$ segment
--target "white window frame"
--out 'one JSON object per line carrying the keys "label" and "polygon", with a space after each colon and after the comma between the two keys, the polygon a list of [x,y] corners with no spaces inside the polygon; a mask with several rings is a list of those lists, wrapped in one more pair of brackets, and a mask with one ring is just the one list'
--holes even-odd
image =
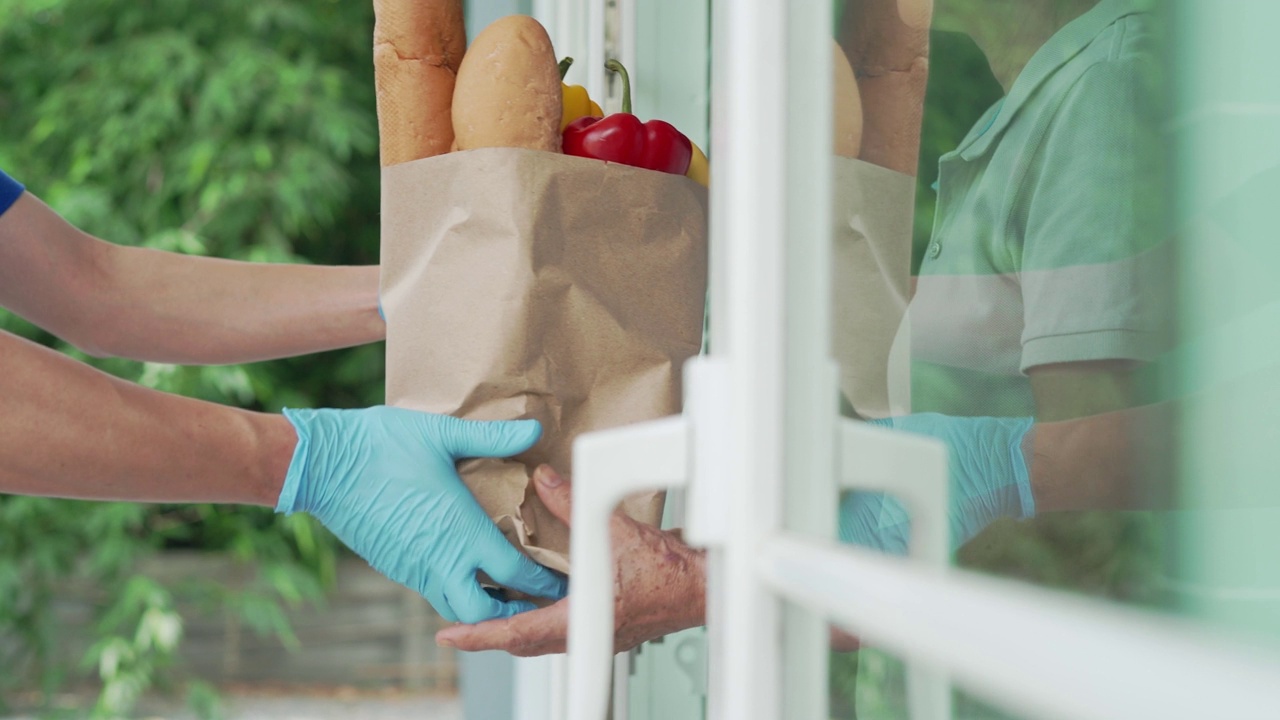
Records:
{"label": "white window frame", "polygon": [[[1280,708],[1280,662],[1273,655],[1229,643],[1192,624],[946,567],[945,452],[939,445],[838,419],[829,350],[828,217],[830,55],[825,45],[805,41],[832,35],[826,3],[781,3],[774,0],[719,0],[713,14],[713,142],[716,180],[711,191],[712,352],[687,367],[684,415],[581,437],[575,447],[573,578],[567,681],[559,660],[542,661],[551,696],[545,717],[596,720],[606,716],[610,692],[613,604],[607,517],[620,498],[639,489],[684,487],[688,493],[687,539],[708,548],[709,716],[718,719],[827,718],[826,618],[909,659],[913,718],[949,717],[948,673],[983,698],[1014,712],[1061,718],[1165,718],[1252,717],[1262,708]],[[913,557],[893,559],[831,542],[839,486],[882,487],[903,495],[913,512]],[[533,5],[560,48],[585,47],[585,82],[594,96],[604,97],[605,0],[540,0]],[[622,52],[635,51],[625,26],[618,37]],[[624,25],[636,9],[631,0],[620,0]]]}

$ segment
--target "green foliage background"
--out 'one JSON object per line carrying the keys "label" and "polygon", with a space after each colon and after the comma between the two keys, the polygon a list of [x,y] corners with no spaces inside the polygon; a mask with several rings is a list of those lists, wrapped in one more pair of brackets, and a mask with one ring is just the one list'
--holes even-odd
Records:
{"label": "green foliage background", "polygon": [[[256,261],[370,265],[377,262],[378,173],[371,54],[372,4],[347,0],[0,0],[0,165],[74,224],[112,242]],[[320,598],[340,546],[308,516],[280,517],[265,509],[204,506],[144,506],[0,496],[0,701],[21,688],[41,687],[47,694],[80,675],[98,676],[104,687],[96,712],[106,717],[128,712],[137,694],[158,679],[176,644],[174,604],[184,593],[241,614],[252,627],[290,640],[281,604]],[[0,326],[149,387],[242,407],[273,411],[285,406],[362,406],[382,402],[382,345],[299,359],[243,366],[193,368],[90,358],[2,310]],[[148,554],[175,546],[228,555],[255,569],[256,579],[245,588],[164,588],[134,573],[137,562]],[[57,659],[58,629],[50,612],[55,587],[74,576],[102,589],[94,647],[82,668],[64,668]],[[195,699],[207,705],[208,691],[197,686]]]}

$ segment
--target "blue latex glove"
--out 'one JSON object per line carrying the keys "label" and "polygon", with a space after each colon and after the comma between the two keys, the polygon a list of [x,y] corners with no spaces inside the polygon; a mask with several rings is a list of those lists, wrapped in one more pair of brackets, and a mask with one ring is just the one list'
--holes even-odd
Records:
{"label": "blue latex glove", "polygon": [[534,609],[528,601],[501,601],[490,596],[477,582],[476,573],[480,569],[497,582],[536,597],[562,598],[566,591],[565,579],[529,559],[507,541],[457,475],[455,460],[471,457],[507,457],[527,450],[541,435],[537,421],[477,422],[383,406],[360,410],[284,410],[297,432],[298,443],[276,507],[277,512],[309,512],[380,572],[422,594],[443,617],[450,622],[475,623]]}
{"label": "blue latex glove", "polygon": [[[942,441],[948,446],[950,543],[954,551],[999,517],[1028,518],[1034,516],[1034,503],[1030,485],[1029,468],[1023,452],[1031,447],[1033,418],[967,418],[924,413],[883,420],[872,420],[871,424],[926,436]],[[849,494],[842,501],[839,522],[840,537],[843,542],[857,544],[896,554],[906,554],[909,545],[910,519],[907,510],[896,498],[885,493],[857,491]]]}

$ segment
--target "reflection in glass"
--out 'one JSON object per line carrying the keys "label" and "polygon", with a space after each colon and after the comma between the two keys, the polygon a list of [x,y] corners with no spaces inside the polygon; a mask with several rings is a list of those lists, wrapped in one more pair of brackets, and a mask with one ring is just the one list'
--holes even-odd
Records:
{"label": "reflection in glass", "polygon": [[[1154,608],[1169,604],[1168,556],[1160,511],[1173,508],[1175,402],[1162,375],[1174,346],[1176,261],[1169,226],[1167,90],[1161,46],[1164,19],[1136,0],[937,0],[930,23],[928,1],[852,0],[836,4],[837,38],[855,73],[865,116],[858,160],[836,163],[833,351],[839,363],[846,414],[946,442],[951,456],[951,540],[959,565]],[[833,713],[866,717],[896,717],[905,709],[901,666],[883,653],[865,650],[833,658]],[[910,515],[896,497],[855,491],[845,496],[840,507],[841,540],[901,555],[909,548]],[[961,698],[958,715],[992,714]]]}

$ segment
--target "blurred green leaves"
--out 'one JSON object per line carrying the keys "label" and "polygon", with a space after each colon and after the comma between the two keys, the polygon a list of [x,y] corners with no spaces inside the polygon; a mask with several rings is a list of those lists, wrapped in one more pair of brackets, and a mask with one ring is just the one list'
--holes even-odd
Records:
{"label": "blurred green leaves", "polygon": [[[10,147],[5,154],[10,170],[79,226],[114,241],[147,244],[178,236],[199,238],[208,254],[281,261],[302,259],[294,240],[318,241],[332,231],[358,180],[347,166],[356,158],[371,158],[377,147],[367,43],[344,57],[334,55],[335,48],[355,49],[353,42],[329,42],[335,31],[367,36],[368,12],[328,3],[289,0],[243,3],[234,1],[142,3],[70,0],[58,3],[16,1],[18,19],[4,28],[1,131]],[[36,12],[22,12],[28,4],[45,8]]]}
{"label": "blurred green leaves", "polygon": [[[329,0],[166,0],[0,0],[0,165],[79,228],[113,242],[180,252],[268,262],[377,263],[378,175],[371,51],[371,4]],[[174,592],[196,599],[212,610],[234,612],[257,631],[292,638],[281,605],[316,600],[332,577],[337,544],[307,516],[279,517],[262,508],[155,506],[0,497],[0,668],[0,697],[17,688],[53,690],[77,671],[99,677],[103,687],[97,715],[125,715],[138,693],[150,686],[176,648]],[[382,402],[382,346],[241,367],[183,367],[87,357],[21,320],[0,310],[0,327],[62,350],[113,374],[165,391],[270,412],[288,406],[363,406]],[[168,547],[225,553],[253,570],[245,587],[229,588],[207,583],[181,589],[165,588],[135,573],[141,558]],[[72,576],[102,589],[95,643],[85,665],[65,662],[51,603],[58,590]],[[214,707],[207,686],[191,692],[200,707]]]}

